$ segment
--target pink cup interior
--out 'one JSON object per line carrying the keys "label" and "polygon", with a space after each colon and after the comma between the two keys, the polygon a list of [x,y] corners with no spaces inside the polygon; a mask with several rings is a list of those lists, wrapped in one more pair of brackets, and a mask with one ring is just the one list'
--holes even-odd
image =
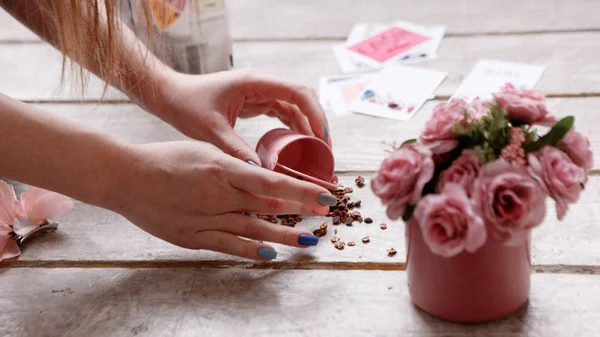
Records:
{"label": "pink cup interior", "polygon": [[290,142],[279,151],[278,158],[274,171],[313,182],[328,188],[334,189],[337,185],[332,183],[334,168],[334,160],[333,155],[327,144],[316,138],[300,138]]}

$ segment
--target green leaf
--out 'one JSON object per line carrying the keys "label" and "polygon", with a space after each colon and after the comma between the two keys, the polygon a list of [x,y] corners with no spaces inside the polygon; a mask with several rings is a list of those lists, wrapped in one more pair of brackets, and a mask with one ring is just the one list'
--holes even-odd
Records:
{"label": "green leaf", "polygon": [[402,145],[411,144],[416,142],[418,140],[416,139],[409,139],[405,141],[400,145]]}
{"label": "green leaf", "polygon": [[540,138],[536,141],[525,145],[523,147],[526,152],[534,152],[540,149],[545,146],[554,146],[563,139],[565,135],[569,132],[572,127],[574,123],[574,117],[570,116],[564,118],[557,122],[547,134]]}
{"label": "green leaf", "polygon": [[405,222],[409,221],[413,214],[415,207],[416,206],[408,205],[406,208],[404,213],[402,217],[403,221]]}

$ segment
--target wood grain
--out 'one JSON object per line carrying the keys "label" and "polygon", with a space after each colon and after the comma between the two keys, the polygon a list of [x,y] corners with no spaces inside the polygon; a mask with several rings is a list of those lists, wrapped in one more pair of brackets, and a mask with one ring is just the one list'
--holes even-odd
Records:
{"label": "wood grain", "polygon": [[[38,238],[26,247],[20,260],[23,264],[43,262],[61,263],[118,261],[126,262],[172,263],[182,261],[221,265],[237,264],[250,266],[254,263],[215,253],[191,251],[172,246],[143,232],[118,215],[90,206],[78,203],[74,212],[62,219],[59,232]],[[338,252],[329,241],[333,227],[317,248],[303,249],[278,246],[280,262],[289,267],[313,266],[317,263],[372,263],[401,268],[404,262],[404,240],[403,223],[388,221],[383,208],[368,187],[361,189],[356,188],[352,198],[364,201],[360,212],[375,219],[373,225],[359,224],[352,227],[339,226],[339,235],[346,241],[355,240],[357,245]],[[534,231],[534,263],[538,265],[599,265],[600,259],[594,238],[600,237],[600,227],[596,221],[600,211],[600,198],[596,192],[600,189],[600,176],[592,176],[579,202],[575,204],[563,222],[556,221],[552,202],[548,203],[547,221]],[[421,112],[415,118],[414,124],[392,123],[386,120],[357,116],[341,119],[333,119],[331,124],[338,167],[348,172],[340,175],[341,183],[352,187],[356,173],[348,171],[375,171],[386,154],[382,142],[393,140],[397,136],[403,139],[415,136],[423,124],[427,113]],[[54,113],[85,124],[98,130],[110,133],[126,141],[139,143],[186,139],[177,132],[154,117],[129,104],[91,106],[82,106],[45,104],[39,106]],[[592,128],[598,123],[596,111],[599,99],[552,99],[551,106],[559,111],[568,111],[578,117],[577,128],[591,135],[595,153],[599,151],[600,140]],[[251,145],[265,132],[279,123],[260,118],[241,121],[236,129]],[[331,222],[328,218],[307,218],[298,227],[314,230],[324,221]],[[392,246],[400,252],[394,257],[388,257],[385,252]],[[371,236],[371,243],[364,245],[358,242],[365,236]],[[378,228],[381,222],[388,223],[388,229],[383,231]],[[368,180],[372,173],[362,172]]]}
{"label": "wood grain", "polygon": [[600,276],[533,274],[530,300],[525,306],[506,318],[492,323],[473,325],[454,324],[431,317],[415,307],[409,299],[404,271],[275,271],[167,269],[60,269],[23,269],[1,270],[3,290],[0,294],[0,335],[7,336],[269,336],[415,336],[520,337],[597,336],[600,332],[600,297],[597,286]]}
{"label": "wood grain", "polygon": [[[288,0],[227,0],[230,18],[231,34],[235,40],[272,39],[312,39],[345,38],[355,22],[389,22],[400,19],[426,24],[446,24],[448,34],[486,34],[557,31],[564,30],[570,31],[600,29],[600,25],[595,14],[600,10],[599,2],[586,0],[576,0],[567,2],[538,0],[525,2],[517,0],[496,0],[481,2],[466,0],[457,0],[450,4],[443,0],[430,0],[425,3],[418,0]],[[39,39],[0,9],[0,41],[35,41]]]}
{"label": "wood grain", "polygon": [[[595,58],[599,51],[597,41],[600,37],[600,32],[588,33],[503,36],[449,37],[442,42],[439,52],[439,58],[416,66],[446,71],[450,74],[435,94],[441,96],[451,96],[479,58],[488,58],[544,65],[548,68],[535,88],[547,94],[557,96],[600,95],[600,65]],[[4,78],[0,85],[0,92],[21,100],[49,100],[82,99],[76,85],[69,81],[60,92],[58,85],[61,58],[58,52],[46,44],[0,44],[0,67]],[[296,82],[317,88],[319,76],[340,72],[331,48],[337,41],[276,41],[272,42],[240,42],[233,44],[236,67],[256,67]],[[96,100],[100,97],[102,83],[93,75],[85,99]],[[112,90],[107,95],[107,99],[126,99],[122,93]]]}
{"label": "wood grain", "polygon": [[[386,144],[417,137],[430,117],[433,109],[440,101],[431,101],[424,106],[410,122],[394,121],[355,114],[338,118],[329,114],[330,132],[334,143],[333,147],[337,172],[366,171],[376,171],[387,154],[385,150],[389,148]],[[186,139],[168,125],[131,104],[86,105],[54,104],[40,104],[40,108],[104,132],[112,134],[128,142],[141,143]],[[596,130],[596,125],[600,125],[600,98],[577,98],[575,99],[548,99],[548,108],[558,116],[572,115],[576,117],[575,128],[589,136],[593,153],[600,153],[600,135]],[[260,117],[246,120],[239,120],[235,129],[253,149],[262,135],[269,130],[283,126],[278,120],[266,117]],[[600,168],[600,156],[596,156],[594,168]]]}

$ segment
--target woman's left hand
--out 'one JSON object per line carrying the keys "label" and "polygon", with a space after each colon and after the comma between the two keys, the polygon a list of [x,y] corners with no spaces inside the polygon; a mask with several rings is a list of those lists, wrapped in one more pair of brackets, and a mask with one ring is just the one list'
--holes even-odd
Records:
{"label": "woman's left hand", "polygon": [[193,75],[173,73],[160,89],[163,98],[159,111],[152,109],[155,114],[189,137],[211,143],[230,155],[245,161],[251,160],[260,165],[260,161],[255,151],[233,131],[237,119],[254,117],[262,114],[277,118],[293,131],[322,139],[331,146],[327,119],[314,90],[305,86],[290,82],[255,69],[249,68],[202,75]]}

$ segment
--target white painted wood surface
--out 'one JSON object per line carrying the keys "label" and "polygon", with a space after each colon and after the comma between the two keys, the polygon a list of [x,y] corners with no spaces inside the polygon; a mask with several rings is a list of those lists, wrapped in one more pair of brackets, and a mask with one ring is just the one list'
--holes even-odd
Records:
{"label": "white painted wood surface", "polygon": [[[488,58],[545,65],[547,69],[535,88],[549,95],[561,96],[598,95],[600,91],[600,64],[597,60],[598,50],[597,42],[600,38],[600,32],[570,33],[461,37],[447,37],[440,46],[438,59],[415,65],[449,72],[448,77],[436,91],[436,95],[451,96],[479,58]],[[256,67],[317,89],[319,76],[341,72],[332,52],[332,46],[340,41],[305,41],[238,42],[234,44],[235,67]],[[75,85],[69,84],[59,91],[58,83],[60,66],[60,54],[47,44],[35,44],[0,44],[0,63],[3,79],[0,83],[0,92],[20,100],[49,100],[82,99]],[[84,98],[94,100],[99,99],[102,85],[93,75],[90,87]],[[111,99],[125,99],[124,95],[113,90],[106,98]]]}
{"label": "white painted wood surface", "polygon": [[[276,262],[260,264],[215,253],[184,250],[151,237],[116,214],[78,203],[74,212],[60,219],[59,231],[31,240],[18,260],[0,264],[0,336],[103,336],[107,335],[158,336],[238,335],[243,336],[537,336],[600,336],[600,295],[596,288],[600,281],[600,226],[597,220],[600,210],[600,159],[596,159],[594,173],[580,200],[562,223],[557,221],[550,201],[546,221],[534,231],[533,252],[534,271],[531,298],[528,307],[499,322],[470,326],[447,323],[425,315],[411,304],[406,287],[403,223],[386,221],[383,210],[368,188],[356,189],[354,198],[363,200],[362,214],[376,220],[372,225],[332,226],[317,248],[303,249],[277,246],[280,254]],[[354,22],[382,22],[400,19],[447,25],[447,33],[436,60],[417,65],[448,71],[449,76],[436,93],[441,98],[451,95],[479,58],[490,58],[547,65],[547,69],[536,88],[553,97],[548,106],[559,115],[575,115],[577,129],[589,135],[595,154],[600,153],[599,119],[600,89],[599,1],[493,0],[488,1],[398,0],[228,0],[236,66],[254,66],[315,88],[320,75],[340,73],[330,47],[343,41]],[[39,105],[47,110],[117,136],[134,144],[185,139],[177,131],[130,104],[79,105],[75,85],[68,82],[61,92],[57,91],[60,55],[0,10],[0,92],[22,100],[54,103]],[[409,124],[356,115],[330,119],[335,155],[342,182],[351,185],[357,171],[368,179],[384,157],[385,142],[415,137],[431,113],[435,101],[429,102]],[[252,146],[265,131],[281,125],[274,119],[260,118],[240,122],[235,128]],[[337,251],[328,239],[336,227],[343,240],[356,240],[356,246]],[[97,101],[102,84],[93,76],[85,100]],[[320,217],[303,221],[297,226],[314,229],[324,220]],[[112,89],[106,98],[112,101],[125,101],[125,96]],[[399,253],[389,258],[385,251],[393,246]],[[361,244],[360,237],[370,235],[370,244]],[[380,230],[379,222],[387,222],[388,230]]]}
{"label": "white painted wood surface", "polygon": [[152,269],[22,269],[0,270],[3,284],[0,294],[0,335],[5,336],[233,336],[338,336],[342,337],[383,336],[431,337],[450,336],[491,337],[594,337],[600,335],[600,294],[598,289],[599,275],[560,275],[534,274],[532,280],[532,290],[529,303],[514,314],[499,322],[477,325],[463,325],[448,323],[424,314],[411,303],[407,292],[405,273],[396,271],[319,271]]}
{"label": "white painted wood surface", "polygon": [[[490,0],[484,1],[456,0],[449,3],[444,0],[429,0],[425,2],[417,0],[243,0],[226,0],[230,15],[231,36],[237,40],[274,39],[306,39],[345,38],[354,23],[359,22],[388,22],[399,19],[428,24],[446,24],[448,34],[487,34],[559,31],[592,30],[600,29],[600,22],[596,19],[600,6],[597,1],[589,0],[558,1],[534,0],[527,1],[513,0]],[[37,41],[37,37],[25,29],[20,24],[0,9],[0,41]]]}

